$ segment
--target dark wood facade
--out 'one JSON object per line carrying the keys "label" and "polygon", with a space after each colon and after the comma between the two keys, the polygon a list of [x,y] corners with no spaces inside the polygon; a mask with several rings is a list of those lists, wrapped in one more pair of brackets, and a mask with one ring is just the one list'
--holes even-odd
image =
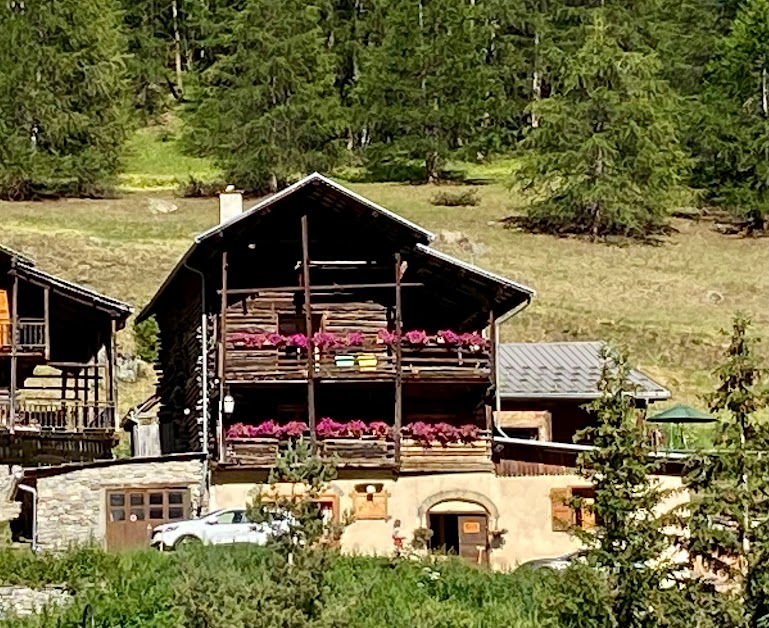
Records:
{"label": "dark wood facade", "polygon": [[0,247],[0,463],[34,465],[109,458],[116,428],[116,389],[114,375],[115,354],[114,343],[116,331],[123,326],[130,311],[127,305],[43,272],[24,256]]}
{"label": "dark wood facade", "polygon": [[[278,439],[256,435],[227,436],[233,425],[252,426],[268,421],[284,426],[292,422],[305,423],[307,436],[343,467],[392,469],[400,472],[492,470],[489,429],[495,382],[495,322],[498,317],[528,302],[533,294],[527,289],[431,250],[429,233],[315,174],[235,219],[200,236],[139,318],[155,315],[161,331],[160,382],[162,446],[164,453],[206,450],[218,465],[251,468],[270,467],[281,445]],[[479,431],[477,441],[434,447],[414,442],[405,426],[417,423],[473,426]],[[341,438],[317,437],[316,426],[326,417],[339,421],[381,422],[389,426],[390,435]],[[446,340],[447,329],[464,340]]]}

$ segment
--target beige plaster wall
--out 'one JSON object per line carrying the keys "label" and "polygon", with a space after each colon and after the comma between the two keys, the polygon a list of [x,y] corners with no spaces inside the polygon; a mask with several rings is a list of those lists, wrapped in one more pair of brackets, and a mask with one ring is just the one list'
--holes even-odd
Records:
{"label": "beige plaster wall", "polygon": [[[464,474],[439,474],[420,476],[402,476],[398,479],[376,479],[389,494],[387,520],[357,521],[347,528],[342,539],[342,546],[347,552],[389,554],[393,552],[392,534],[394,521],[400,519],[400,533],[410,542],[415,528],[427,525],[424,517],[420,517],[420,509],[426,501],[439,494],[443,496],[442,504],[449,504],[451,510],[458,511],[462,501],[481,499],[491,503],[498,512],[498,520],[490,516],[489,529],[507,529],[503,547],[491,550],[490,561],[495,569],[511,569],[528,560],[559,555],[578,549],[580,544],[567,532],[552,531],[550,489],[571,486],[587,486],[585,480],[577,476],[498,477],[489,473],[468,473]],[[246,506],[260,479],[258,475],[239,472],[235,474],[220,473],[213,475],[211,487],[211,508]],[[333,492],[339,496],[340,510],[351,512],[353,485],[367,482],[366,478],[336,480],[332,485]],[[678,478],[662,478],[663,486],[671,488],[681,485]],[[666,508],[686,498],[679,494],[668,501]],[[467,512],[478,512],[477,502],[468,503]],[[438,505],[436,511],[447,509]]]}
{"label": "beige plaster wall", "polygon": [[37,516],[38,524],[38,543],[42,549],[62,549],[74,544],[103,543],[106,529],[106,489],[120,487],[139,487],[152,485],[187,486],[190,490],[192,511],[195,512],[201,502],[202,461],[188,461],[138,462],[127,464],[119,464],[74,470],[48,477],[42,477],[37,480],[38,500]]}

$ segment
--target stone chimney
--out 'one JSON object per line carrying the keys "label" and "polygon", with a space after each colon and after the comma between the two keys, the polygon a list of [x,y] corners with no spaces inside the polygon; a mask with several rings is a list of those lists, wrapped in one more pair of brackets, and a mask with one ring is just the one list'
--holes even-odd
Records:
{"label": "stone chimney", "polygon": [[220,193],[219,197],[220,201],[219,224],[222,224],[243,213],[243,197],[241,193],[235,189],[234,185],[228,185],[223,193]]}

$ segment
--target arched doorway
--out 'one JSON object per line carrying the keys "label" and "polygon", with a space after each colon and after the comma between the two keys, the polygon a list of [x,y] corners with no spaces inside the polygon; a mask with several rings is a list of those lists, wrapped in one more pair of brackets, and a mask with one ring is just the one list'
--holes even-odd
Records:
{"label": "arched doorway", "polygon": [[420,506],[419,513],[423,525],[431,530],[430,549],[436,551],[443,551],[457,555],[474,564],[487,565],[489,558],[489,526],[496,526],[499,514],[493,502],[483,495],[473,491],[456,491],[445,491],[430,497]]}

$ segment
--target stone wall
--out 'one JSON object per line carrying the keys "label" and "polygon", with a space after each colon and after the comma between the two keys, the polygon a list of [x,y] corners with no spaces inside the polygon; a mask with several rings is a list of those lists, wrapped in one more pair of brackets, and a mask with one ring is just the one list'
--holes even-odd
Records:
{"label": "stone wall", "polygon": [[70,595],[63,587],[47,586],[41,589],[34,589],[22,586],[0,586],[0,618],[7,616],[24,616],[39,612],[46,606],[56,606],[68,603],[70,599]]}
{"label": "stone wall", "polygon": [[13,489],[16,483],[14,475],[16,468],[5,466],[0,466],[0,544],[10,542],[10,531],[9,522],[19,516],[21,509],[21,503],[14,501]]}
{"label": "stone wall", "polygon": [[105,466],[101,465],[68,471],[47,477],[41,477],[37,479],[38,501],[38,544],[43,549],[63,549],[72,544],[103,543],[106,529],[106,490],[112,488],[137,488],[153,485],[185,486],[190,489],[191,503],[191,513],[196,513],[201,506],[205,507],[202,482],[203,462],[199,460],[174,461],[136,460],[129,463],[117,461]]}

